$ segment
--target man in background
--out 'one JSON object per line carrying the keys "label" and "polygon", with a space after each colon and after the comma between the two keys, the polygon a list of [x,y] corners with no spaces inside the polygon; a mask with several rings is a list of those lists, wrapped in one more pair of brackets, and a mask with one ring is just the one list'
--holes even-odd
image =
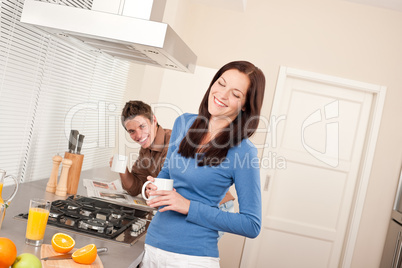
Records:
{"label": "man in background", "polygon": [[[125,105],[122,111],[121,118],[123,126],[129,134],[132,140],[141,145],[138,158],[132,167],[131,172],[130,172],[127,167],[125,173],[120,173],[119,172],[123,188],[131,195],[135,196],[141,193],[142,186],[147,180],[147,176],[157,177],[163,165],[168,149],[169,142],[171,134],[171,130],[162,128],[159,124],[149,105],[141,101],[128,101]],[[113,158],[111,159],[110,164],[111,166]]]}

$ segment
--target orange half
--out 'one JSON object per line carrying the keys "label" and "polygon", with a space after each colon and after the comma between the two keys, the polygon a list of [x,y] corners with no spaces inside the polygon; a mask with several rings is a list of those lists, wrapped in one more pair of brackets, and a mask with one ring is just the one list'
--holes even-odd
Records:
{"label": "orange half", "polygon": [[51,243],[54,250],[59,253],[66,253],[70,251],[74,248],[75,244],[75,240],[70,236],[66,234],[62,233],[55,233],[57,234],[53,235]]}
{"label": "orange half", "polygon": [[92,264],[95,260],[97,256],[97,249],[95,245],[96,244],[89,244],[75,251],[72,255],[72,259],[76,262],[82,264]]}

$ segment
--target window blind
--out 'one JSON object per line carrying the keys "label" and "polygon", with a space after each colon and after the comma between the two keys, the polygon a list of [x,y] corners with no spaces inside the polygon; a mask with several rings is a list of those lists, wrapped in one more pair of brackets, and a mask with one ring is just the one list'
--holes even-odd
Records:
{"label": "window blind", "polygon": [[82,152],[84,155],[83,170],[107,165],[115,145],[120,112],[130,68],[129,62],[77,48],[70,43],[34,27],[20,23],[19,20],[24,0],[2,0],[1,4],[0,69],[0,168],[6,170],[8,174],[17,175],[22,182],[49,177],[52,167],[52,157],[57,154],[64,156],[64,152],[68,150],[68,138],[71,129],[75,129],[85,136]]}

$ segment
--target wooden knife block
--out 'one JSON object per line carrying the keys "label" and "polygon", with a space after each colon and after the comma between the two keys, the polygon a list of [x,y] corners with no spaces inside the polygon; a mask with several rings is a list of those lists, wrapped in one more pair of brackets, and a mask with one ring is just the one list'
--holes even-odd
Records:
{"label": "wooden knife block", "polygon": [[72,164],[69,170],[68,178],[67,183],[67,194],[71,194],[75,195],[77,193],[80,177],[83,161],[84,155],[80,154],[75,154],[67,152],[65,152],[64,158],[72,160]]}

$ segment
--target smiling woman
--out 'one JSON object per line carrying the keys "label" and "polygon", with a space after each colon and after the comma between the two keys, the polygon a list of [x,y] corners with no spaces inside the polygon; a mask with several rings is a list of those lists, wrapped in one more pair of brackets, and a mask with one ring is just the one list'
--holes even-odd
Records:
{"label": "smiling woman", "polygon": [[[158,177],[173,180],[174,191],[159,190],[154,188],[148,193],[155,198],[147,202],[150,207],[160,207],[148,229],[144,256],[142,267],[191,267],[194,262],[199,267],[219,267],[218,237],[219,231],[226,232],[253,238],[259,234],[261,226],[261,197],[259,171],[257,149],[248,139],[257,129],[265,87],[265,77],[260,69],[247,61],[237,61],[226,64],[215,75],[201,102],[198,115],[192,114],[183,114],[177,118],[173,128],[169,148],[164,165]],[[239,199],[240,213],[230,213],[219,209],[219,203],[234,183]],[[154,181],[150,175],[147,180]],[[237,164],[240,158],[241,167]]]}
{"label": "smiling woman", "polygon": [[[247,90],[250,83],[247,75],[235,69],[232,69],[227,71],[212,85],[208,100],[208,109],[211,116],[211,123],[213,123],[212,128],[223,128],[236,118],[240,111],[245,109],[244,106],[246,99]],[[211,133],[215,132],[214,129],[210,129]]]}
{"label": "smiling woman", "polygon": [[[265,85],[265,78],[261,70],[250,63],[241,61],[230,63],[221,68],[215,75],[200,105],[198,118],[194,122],[180,145],[180,153],[186,157],[194,157],[196,153],[204,152],[203,164],[208,164],[209,158],[213,157],[217,165],[224,158],[230,148],[237,145],[245,138],[251,137],[257,129],[264,95]],[[193,150],[196,145],[197,151]]]}

